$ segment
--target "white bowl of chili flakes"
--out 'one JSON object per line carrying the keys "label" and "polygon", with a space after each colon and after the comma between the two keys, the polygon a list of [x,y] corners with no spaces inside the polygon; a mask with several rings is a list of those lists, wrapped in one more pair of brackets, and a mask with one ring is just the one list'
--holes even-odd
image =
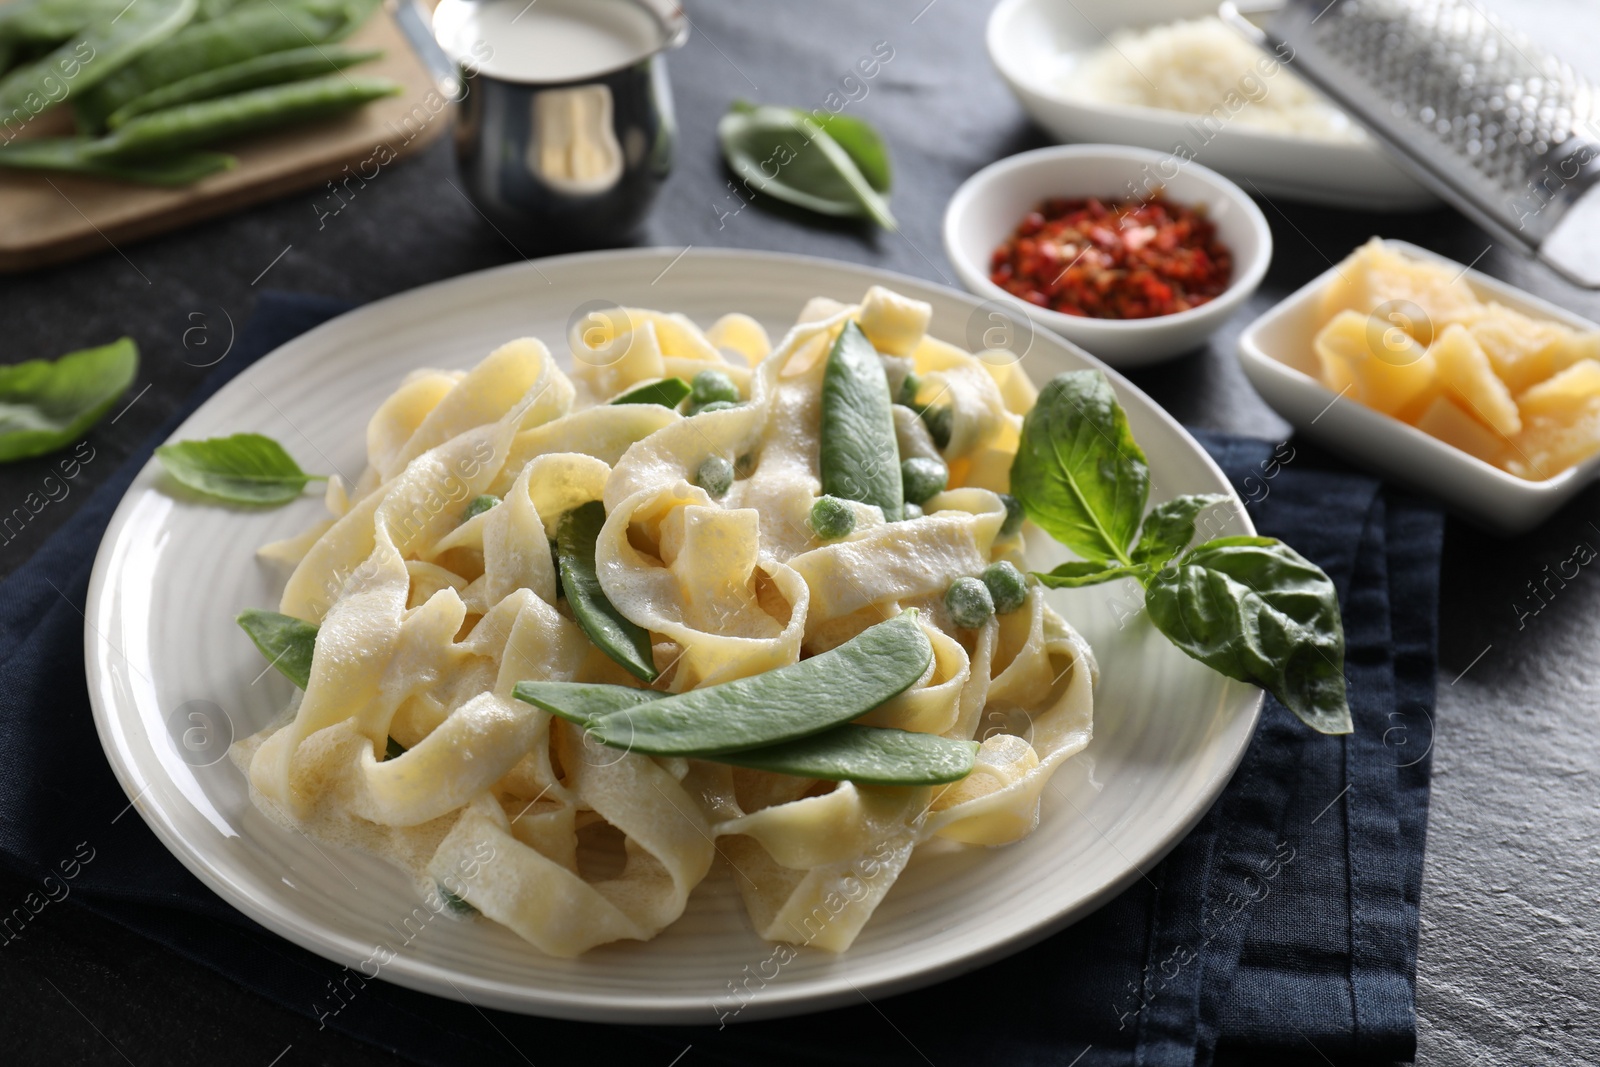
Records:
{"label": "white bowl of chili flakes", "polygon": [[1007,309],[1024,311],[1033,323],[1075,342],[1111,365],[1126,367],[1158,362],[1200,347],[1256,291],[1272,255],[1272,234],[1261,211],[1240,187],[1213,171],[1173,154],[1115,145],[1075,145],[1045,148],[1009,157],[976,173],[959,188],[947,208],[942,231],[946,252],[966,289]]}

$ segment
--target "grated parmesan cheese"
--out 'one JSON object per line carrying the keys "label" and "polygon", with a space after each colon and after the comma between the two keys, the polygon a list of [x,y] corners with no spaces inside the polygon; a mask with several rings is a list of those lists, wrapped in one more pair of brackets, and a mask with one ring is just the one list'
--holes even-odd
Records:
{"label": "grated parmesan cheese", "polygon": [[1079,99],[1156,108],[1198,116],[1212,137],[1223,125],[1234,123],[1251,128],[1322,140],[1353,141],[1365,138],[1363,130],[1276,59],[1252,46],[1215,16],[1117,32],[1062,76],[1062,88]]}

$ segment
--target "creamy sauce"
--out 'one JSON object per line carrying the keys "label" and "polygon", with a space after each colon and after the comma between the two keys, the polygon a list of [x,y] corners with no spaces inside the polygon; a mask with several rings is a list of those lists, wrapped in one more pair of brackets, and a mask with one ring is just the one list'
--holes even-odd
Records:
{"label": "creamy sauce", "polygon": [[627,0],[478,0],[443,0],[434,13],[433,28],[441,47],[458,62],[476,67],[491,76],[518,82],[552,83],[590,78],[640,60],[662,47],[664,34],[662,26],[646,8]]}

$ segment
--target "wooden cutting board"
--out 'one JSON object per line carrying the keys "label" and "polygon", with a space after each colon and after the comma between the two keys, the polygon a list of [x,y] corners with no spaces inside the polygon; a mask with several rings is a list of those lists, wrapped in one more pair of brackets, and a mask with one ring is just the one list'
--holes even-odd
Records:
{"label": "wooden cutting board", "polygon": [[[346,43],[353,48],[382,48],[383,58],[349,69],[359,74],[387,77],[405,87],[401,95],[376,101],[347,116],[220,145],[240,158],[238,167],[180,189],[156,188],[64,173],[0,170],[0,272],[18,272],[94,254],[294,191],[349,177],[370,180],[396,160],[431,143],[451,126],[452,110],[386,10],[379,9]],[[47,113],[30,125],[29,135],[59,135],[71,131],[70,116]]]}

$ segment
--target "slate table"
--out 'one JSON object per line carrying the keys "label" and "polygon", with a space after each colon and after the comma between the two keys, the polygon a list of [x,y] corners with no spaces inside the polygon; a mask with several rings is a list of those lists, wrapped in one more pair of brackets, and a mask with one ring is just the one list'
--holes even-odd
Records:
{"label": "slate table", "polygon": [[[1468,1065],[1600,1062],[1600,578],[1585,571],[1534,617],[1514,608],[1541,567],[1567,558],[1579,540],[1600,546],[1600,491],[1590,490],[1538,531],[1513,541],[1497,540],[1452,519],[1447,532],[1442,597],[1440,695],[1435,723],[1406,722],[1394,742],[1434,747],[1434,786],[1422,908],[1418,990],[1419,1062]],[[938,238],[942,209],[960,181],[989,161],[1046,143],[994,74],[982,46],[987,0],[906,0],[785,5],[775,0],[688,0],[692,39],[670,62],[681,129],[676,168],[641,239],[656,246],[778,249],[866,263],[956,285]],[[198,381],[266,287],[313,291],[364,302],[439,279],[539,254],[507,243],[458,193],[447,139],[413,160],[383,170],[330,213],[327,189],[294,195],[236,216],[47,271],[0,279],[3,361],[52,356],[130,333],[144,352],[143,391],[120,418],[91,434],[97,459],[17,537],[0,546],[0,574],[13,571]],[[45,910],[22,938],[0,949],[0,1044],[9,1063],[370,1064],[390,1058],[267,1003],[136,935],[69,906]],[[1254,317],[1374,233],[1419,243],[1599,320],[1600,295],[1576,290],[1444,208],[1402,217],[1320,209],[1277,199],[1262,202],[1278,252],[1261,290],[1204,351],[1130,376],[1186,424],[1279,439],[1289,431],[1245,382],[1233,356],[1237,333]],[[719,161],[714,124],[734,98],[817,107],[878,41],[894,54],[853,110],[880,126],[893,150],[898,235],[827,223],[737,200]],[[1600,14],[1589,0],[1499,0],[1489,6],[1600,81]],[[9,512],[45,475],[42,462],[0,467],[0,511]],[[31,887],[3,875],[0,899],[21,899]]]}

